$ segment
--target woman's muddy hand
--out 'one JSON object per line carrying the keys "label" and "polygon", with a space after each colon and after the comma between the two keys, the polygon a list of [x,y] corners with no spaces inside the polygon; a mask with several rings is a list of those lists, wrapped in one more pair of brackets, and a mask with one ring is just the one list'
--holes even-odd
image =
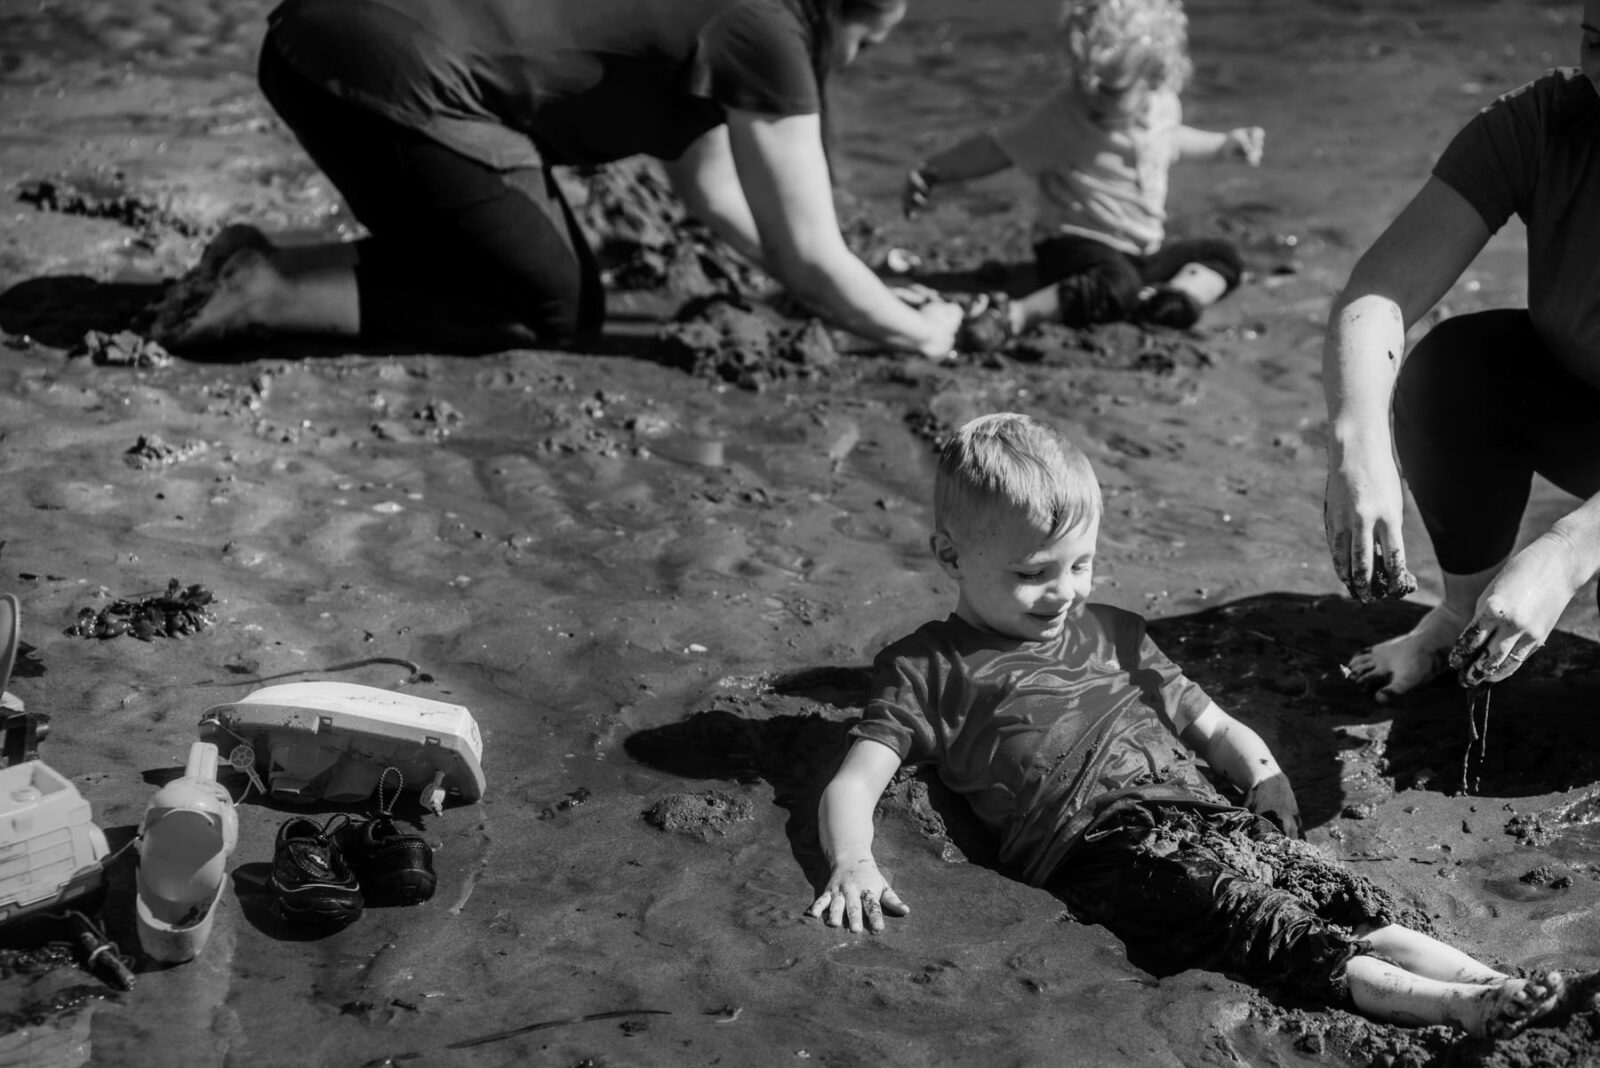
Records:
{"label": "woman's muddy hand", "polygon": [[956,338],[964,318],[964,312],[960,305],[942,300],[935,300],[924,304],[917,309],[930,330],[930,338],[920,349],[922,355],[935,360],[948,360],[953,358]]}
{"label": "woman's muddy hand", "polygon": [[1516,672],[1545,642],[1580,585],[1572,577],[1581,572],[1570,540],[1552,532],[1542,535],[1510,559],[1478,599],[1475,615],[1451,650],[1449,662],[1463,685],[1468,687],[1501,681]]}
{"label": "woman's muddy hand", "polygon": [[1418,585],[1406,565],[1402,533],[1403,499],[1399,473],[1392,461],[1369,468],[1330,465],[1324,500],[1325,535],[1336,574],[1357,601],[1365,603],[1383,599],[1399,599],[1415,591]]}
{"label": "woman's muddy hand", "polygon": [[827,883],[806,914],[813,917],[821,917],[829,927],[847,926],[853,934],[867,930],[876,933],[884,929],[884,915],[905,916],[911,910],[900,899],[870,858],[836,865]]}

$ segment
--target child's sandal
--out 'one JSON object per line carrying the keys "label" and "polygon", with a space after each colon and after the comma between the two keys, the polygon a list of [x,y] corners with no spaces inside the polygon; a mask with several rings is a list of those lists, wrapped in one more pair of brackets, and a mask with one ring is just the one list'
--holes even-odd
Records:
{"label": "child's sandal", "polygon": [[956,339],[956,348],[962,351],[980,353],[998,350],[1013,340],[1009,310],[1010,298],[1001,291],[979,295],[969,307]]}

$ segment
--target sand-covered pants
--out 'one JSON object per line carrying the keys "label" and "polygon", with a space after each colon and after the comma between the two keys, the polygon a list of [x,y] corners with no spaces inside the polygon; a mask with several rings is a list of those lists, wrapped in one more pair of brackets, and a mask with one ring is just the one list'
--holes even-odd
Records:
{"label": "sand-covered pants", "polygon": [[1240,808],[1122,800],[1100,815],[1045,885],[1065,900],[1079,919],[1103,924],[1126,943],[1131,960],[1162,975],[1196,967],[1225,972],[1262,987],[1282,987],[1325,1004],[1348,1004],[1345,964],[1368,947],[1349,932],[1360,924],[1386,925],[1394,913],[1392,898],[1369,881],[1336,865],[1308,844],[1287,838],[1271,823]]}
{"label": "sand-covered pants", "polygon": [[1041,284],[1055,283],[1062,322],[1072,327],[1131,319],[1138,308],[1141,288],[1171,280],[1183,266],[1194,262],[1216,271],[1225,280],[1228,292],[1236,288],[1242,278],[1243,262],[1235,246],[1220,238],[1188,238],[1171,240],[1149,255],[1131,255],[1092,238],[1074,235],[1061,235],[1038,241],[1033,248]]}

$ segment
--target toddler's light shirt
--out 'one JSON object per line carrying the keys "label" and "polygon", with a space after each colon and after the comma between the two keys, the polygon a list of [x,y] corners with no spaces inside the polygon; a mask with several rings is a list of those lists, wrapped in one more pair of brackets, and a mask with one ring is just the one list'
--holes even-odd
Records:
{"label": "toddler's light shirt", "polygon": [[1089,237],[1131,255],[1151,255],[1164,241],[1169,169],[1177,157],[1177,136],[1183,120],[1178,94],[1166,89],[1152,93],[1144,120],[1123,129],[1108,130],[1093,122],[1087,100],[1073,85],[1063,86],[1022,119],[993,131],[995,140],[1017,168],[1033,180],[1036,192],[1035,241],[1066,234]]}

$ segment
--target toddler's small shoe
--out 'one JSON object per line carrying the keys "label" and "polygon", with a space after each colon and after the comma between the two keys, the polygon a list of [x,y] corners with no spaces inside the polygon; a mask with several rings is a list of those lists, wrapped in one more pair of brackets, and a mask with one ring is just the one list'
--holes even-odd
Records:
{"label": "toddler's small shoe", "polygon": [[285,916],[293,920],[329,926],[342,926],[360,917],[364,902],[361,887],[342,854],[336,839],[328,834],[326,828],[305,817],[295,816],[284,822],[278,830],[270,883],[274,894]]}
{"label": "toddler's small shoe", "polygon": [[435,891],[436,879],[432,864],[432,849],[421,836],[402,833],[388,816],[381,816],[371,819],[349,821],[337,831],[337,844],[360,883],[363,896],[368,905],[415,905],[429,900]]}
{"label": "toddler's small shoe", "polygon": [[1178,329],[1189,329],[1197,323],[1201,316],[1201,309],[1197,301],[1187,293],[1169,286],[1159,286],[1138,305],[1136,318],[1142,322]]}

